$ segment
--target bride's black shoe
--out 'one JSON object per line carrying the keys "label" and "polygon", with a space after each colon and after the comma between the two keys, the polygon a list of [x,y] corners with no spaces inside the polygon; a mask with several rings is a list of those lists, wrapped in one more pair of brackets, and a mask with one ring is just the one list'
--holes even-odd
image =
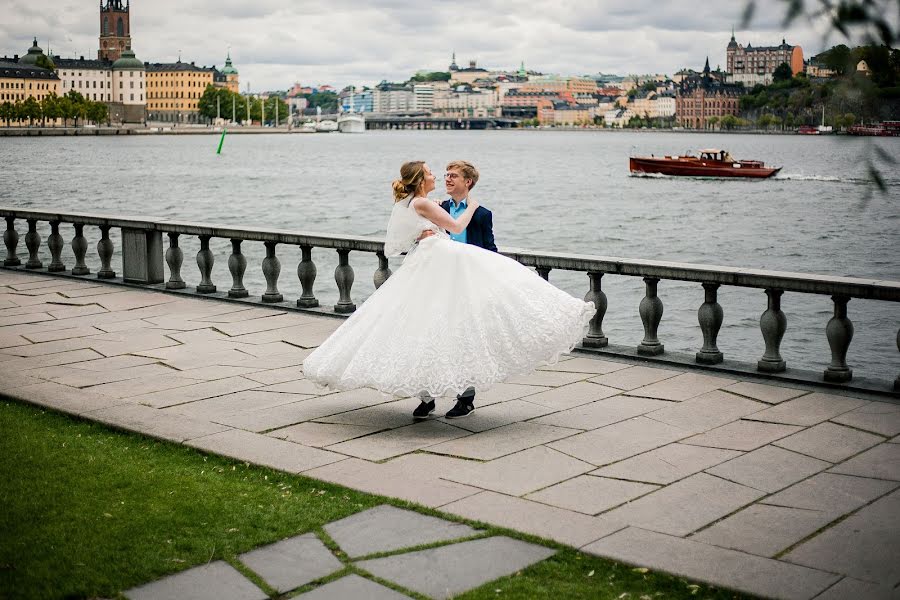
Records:
{"label": "bride's black shoe", "polygon": [[460,418],[468,416],[475,411],[474,403],[470,400],[457,400],[456,405],[446,414],[446,418],[451,419]]}
{"label": "bride's black shoe", "polygon": [[436,405],[434,399],[427,402],[422,401],[416,408],[413,413],[413,417],[416,419],[424,419],[428,417],[435,409]]}

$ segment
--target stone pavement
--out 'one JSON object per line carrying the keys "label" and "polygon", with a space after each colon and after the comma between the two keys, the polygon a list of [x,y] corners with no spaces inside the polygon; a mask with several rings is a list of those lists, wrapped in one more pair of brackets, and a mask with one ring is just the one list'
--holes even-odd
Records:
{"label": "stone pavement", "polygon": [[[259,577],[278,594],[283,594],[343,571],[340,577],[293,597],[305,599],[338,600],[353,598],[400,600],[409,596],[349,571],[346,566],[352,566],[380,579],[431,598],[440,599],[452,597],[523,569],[554,554],[555,550],[502,536],[476,538],[481,532],[464,525],[389,506],[383,505],[326,525],[325,531],[349,557],[346,565],[334,555],[318,537],[311,533],[286,539],[239,556],[239,561]],[[264,600],[270,596],[225,561],[215,561],[127,591],[124,595],[132,600]],[[444,545],[413,551],[413,547],[444,543]],[[365,555],[380,555],[365,561]]]}
{"label": "stone pavement", "polygon": [[[302,359],[341,323],[336,319],[0,269],[0,394],[201,449],[369,492],[405,499],[451,514],[540,536],[595,554],[766,597],[791,599],[900,598],[900,405],[894,399],[770,385],[756,379],[577,356],[479,393],[472,417],[448,422],[443,417],[413,424],[410,414],[417,400],[389,398],[367,388],[335,393],[302,379]],[[390,560],[369,565],[394,582],[404,571]],[[450,398],[439,400],[439,414],[452,405]],[[350,588],[369,584],[352,580],[339,584]]]}

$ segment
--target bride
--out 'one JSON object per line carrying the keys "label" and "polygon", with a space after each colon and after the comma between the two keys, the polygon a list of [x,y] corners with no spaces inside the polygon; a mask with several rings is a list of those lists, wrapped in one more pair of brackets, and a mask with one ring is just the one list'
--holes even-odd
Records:
{"label": "bride", "polygon": [[479,204],[471,198],[466,211],[455,220],[427,195],[435,189],[435,178],[424,161],[406,162],[393,186],[395,202],[387,230],[384,252],[388,257],[409,251],[401,267],[303,362],[305,377],[318,383],[340,389],[368,386],[393,395],[421,397],[422,402],[432,401],[430,397],[460,393],[470,387],[481,391],[512,376],[529,373],[538,366],[556,362],[562,353],[568,352],[581,340],[595,311],[593,303],[577,299],[553,286],[526,267],[505,256],[471,245],[452,241],[445,231],[464,232]]}

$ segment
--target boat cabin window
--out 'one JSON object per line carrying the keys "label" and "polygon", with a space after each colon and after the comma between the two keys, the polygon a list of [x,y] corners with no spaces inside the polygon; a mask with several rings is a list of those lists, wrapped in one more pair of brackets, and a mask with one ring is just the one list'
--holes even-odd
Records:
{"label": "boat cabin window", "polygon": [[734,162],[733,158],[727,151],[719,150],[705,150],[700,152],[700,158],[706,160],[720,161],[729,162]]}

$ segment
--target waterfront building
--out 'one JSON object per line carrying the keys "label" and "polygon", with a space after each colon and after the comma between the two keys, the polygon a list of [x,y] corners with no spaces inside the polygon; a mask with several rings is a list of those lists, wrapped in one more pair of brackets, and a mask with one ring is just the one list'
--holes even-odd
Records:
{"label": "waterfront building", "polygon": [[591,112],[590,107],[576,104],[571,104],[561,100],[552,100],[544,99],[539,101],[537,108],[537,119],[541,125],[550,126],[574,126],[587,124],[592,122],[593,118]]}
{"label": "waterfront building", "polygon": [[409,112],[414,110],[414,95],[412,89],[408,86],[383,81],[373,89],[373,104],[374,112],[379,113],[396,113]]}
{"label": "waterfront building", "polygon": [[39,102],[52,93],[59,95],[59,78],[53,71],[32,65],[23,64],[5,57],[0,59],[0,102],[23,102],[29,98],[34,98]]}
{"label": "waterfront building", "polygon": [[361,113],[369,113],[373,112],[373,94],[371,89],[367,88],[360,90],[355,90],[351,95],[349,87],[340,93],[341,107],[341,112],[349,112],[351,109],[351,100],[352,102],[352,112]]}
{"label": "waterfront building", "polygon": [[608,111],[603,115],[605,126],[622,128],[636,115],[631,109],[618,107]]}
{"label": "waterfront building", "polygon": [[413,109],[419,111],[424,111],[431,112],[435,105],[434,101],[435,91],[434,85],[429,83],[413,84]]}
{"label": "waterfront building", "polygon": [[805,66],[805,70],[807,77],[814,78],[830,78],[836,76],[837,72],[829,68],[810,60]]}
{"label": "waterfront building", "polygon": [[549,101],[561,99],[558,93],[550,91],[524,91],[520,88],[508,90],[506,94],[500,97],[500,106],[503,116],[523,118],[533,118],[537,117],[537,108],[540,102],[547,99]]}
{"label": "waterfront building", "polygon": [[179,61],[172,63],[145,63],[148,120],[178,123],[200,123],[202,119],[198,107],[198,102],[208,86],[213,85],[214,69],[207,67],[198,67],[193,62],[187,63]]}
{"label": "waterfront building", "polygon": [[546,76],[532,77],[519,89],[526,91],[554,92],[558,94],[567,93],[572,95],[587,94],[592,94],[597,92],[597,83],[594,79],[575,77],[563,77],[551,75]]}
{"label": "waterfront building", "polygon": [[451,83],[464,84],[472,84],[478,79],[489,77],[489,72],[485,69],[477,67],[477,62],[473,60],[469,62],[469,67],[465,68],[459,68],[456,64],[454,51],[451,64],[448,68],[451,78]]}
{"label": "waterfront building", "polygon": [[434,112],[437,115],[452,117],[477,117],[500,116],[499,97],[496,89],[476,89],[466,86],[459,86],[455,89],[451,90],[435,99]]}
{"label": "waterfront building", "polygon": [[788,45],[783,38],[781,45],[773,46],[752,47],[749,43],[745,47],[737,43],[733,32],[726,49],[726,70],[729,83],[743,83],[746,87],[751,88],[757,84],[768,85],[772,83],[775,70],[783,63],[788,64],[791,68],[792,75],[796,75],[804,70],[804,60],[801,46]]}
{"label": "waterfront building", "polygon": [[131,49],[130,22],[130,11],[129,0],[107,0],[105,3],[101,0],[100,5],[100,29],[98,59],[112,63],[120,58],[126,49]]}
{"label": "waterfront building", "polygon": [[720,118],[727,115],[737,116],[739,112],[739,98],[745,93],[745,89],[742,85],[726,83],[721,72],[711,72],[708,59],[701,75],[686,77],[679,85],[676,101],[676,115],[678,124],[683,127],[698,129],[706,129],[709,125],[708,120],[711,116]]}
{"label": "waterfront building", "polygon": [[224,88],[234,93],[239,93],[239,74],[237,69],[233,66],[229,51],[228,51],[224,67],[221,71],[214,68],[213,75],[213,83],[216,88]]}

